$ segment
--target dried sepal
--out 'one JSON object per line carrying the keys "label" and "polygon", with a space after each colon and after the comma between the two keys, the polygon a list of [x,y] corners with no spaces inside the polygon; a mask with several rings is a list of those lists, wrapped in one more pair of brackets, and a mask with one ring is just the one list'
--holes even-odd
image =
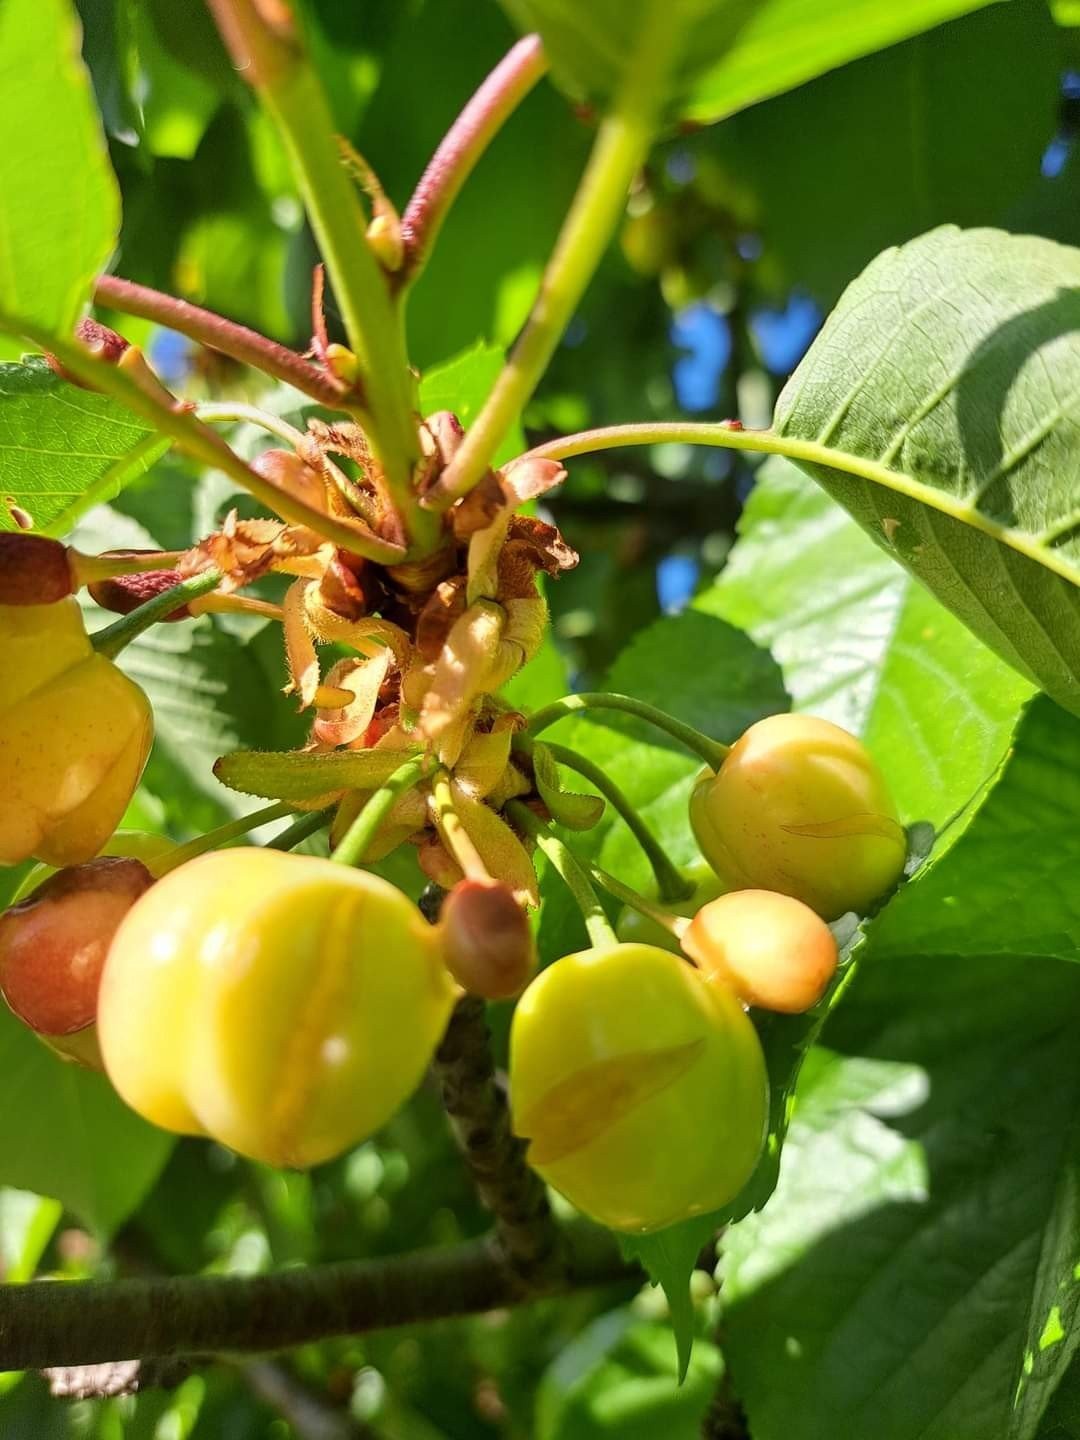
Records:
{"label": "dried sepal", "polygon": [[452,781],[451,788],[455,807],[462,826],[479,855],[489,875],[508,884],[520,904],[536,907],[539,903],[537,877],[531,858],[520,838],[502,818],[485,803],[472,797],[459,785]]}
{"label": "dried sepal", "polygon": [[319,709],[312,727],[312,740],[320,746],[333,747],[351,744],[365,735],[373,720],[381,688],[386,678],[391,658],[390,652],[385,649],[374,656],[339,661],[326,676],[326,685],[351,692],[354,698],[349,704],[339,709]]}
{"label": "dried sepal", "polygon": [[306,619],[305,600],[311,581],[297,580],[287,591],[283,605],[283,633],[286,662],[290,678],[286,693],[298,694],[301,708],[306,709],[313,705],[321,680],[319,660]]}

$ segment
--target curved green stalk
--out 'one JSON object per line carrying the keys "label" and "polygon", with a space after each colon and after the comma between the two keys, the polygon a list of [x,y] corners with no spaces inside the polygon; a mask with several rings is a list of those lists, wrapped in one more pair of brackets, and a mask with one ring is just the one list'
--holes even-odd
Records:
{"label": "curved green stalk", "polygon": [[617,938],[597,895],[581,862],[565,844],[521,801],[512,801],[506,808],[506,814],[519,828],[531,836],[566,885],[581,912],[591,945],[596,948],[607,948],[617,944]]}
{"label": "curved green stalk", "polygon": [[223,578],[219,570],[208,570],[163,591],[90,637],[91,643],[97,653],[113,659],[130,643],[154,624],[165,619],[183,606],[213,591]]}
{"label": "curved green stalk", "polygon": [[533,713],[529,718],[527,728],[528,734],[535,735],[560,719],[591,709],[610,709],[628,713],[653,725],[670,735],[701,758],[711,769],[718,770],[729,752],[730,747],[705,735],[693,727],[644,702],[622,694],[601,692],[585,692],[564,697]]}
{"label": "curved green stalk", "polygon": [[426,758],[423,754],[411,757],[395,770],[383,785],[374,791],[330,856],[333,861],[349,866],[358,865],[399,798],[423,778]]}
{"label": "curved green stalk", "polygon": [[[693,892],[693,887],[673,863],[636,808],[617,784],[596,764],[568,747],[552,742],[544,742],[553,759],[588,780],[621,817],[643,850],[653,871],[660,900],[675,901],[686,898]],[[527,753],[532,749],[532,741],[527,735],[515,736],[514,748]]]}
{"label": "curved green stalk", "polygon": [[629,446],[674,443],[701,445],[764,454],[777,454],[805,465],[815,465],[870,481],[975,529],[1076,584],[1075,566],[1055,551],[1033,543],[1022,533],[1000,523],[956,497],[876,461],[831,448],[821,442],[780,435],[770,430],[747,430],[736,422],[710,423],[673,422],[632,424],[599,428],[550,441],[528,452],[526,458],[561,460],[580,455]]}
{"label": "curved green stalk", "polygon": [[593,862],[586,862],[588,871],[593,880],[615,898],[668,931],[678,940],[691,922],[688,918],[675,915],[653,904],[630,887]]}
{"label": "curved green stalk", "polygon": [[150,862],[149,866],[156,879],[165,874],[192,859],[219,848],[261,826],[294,813],[292,805],[282,802],[275,803],[225,824],[190,841]]}
{"label": "curved green stalk", "polygon": [[302,816],[280,834],[267,842],[265,848],[283,851],[289,851],[306,839],[331,823],[336,809],[332,806]]}

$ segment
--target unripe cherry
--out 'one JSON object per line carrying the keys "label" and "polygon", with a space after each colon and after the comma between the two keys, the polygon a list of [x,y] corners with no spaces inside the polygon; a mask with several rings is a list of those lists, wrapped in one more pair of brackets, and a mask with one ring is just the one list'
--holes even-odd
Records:
{"label": "unripe cherry", "polygon": [[99,1037],[107,1074],[124,1100],[153,1124],[182,1133],[208,1135],[244,1155],[271,1165],[310,1166],[332,1158],[364,1139],[385,1122],[418,1086],[448,1020],[457,992],[442,963],[438,934],[406,896],[376,875],[312,857],[247,846],[202,855],[170,871],[145,894],[123,920],[109,950],[98,1005]]}
{"label": "unripe cherry", "polygon": [[779,714],[752,725],[733,746],[717,773],[707,772],[697,781],[690,800],[690,820],[701,850],[719,877],[732,889],[767,889],[799,898],[828,921],[850,910],[864,914],[901,877],[906,857],[906,838],[886,783],[868,751],[857,738],[830,722],[805,715]]}
{"label": "unripe cherry", "polygon": [[444,960],[450,973],[467,992],[491,1000],[505,999],[518,994],[532,976],[536,962],[536,952],[527,916],[508,885],[498,880],[465,879],[454,886],[444,900],[440,916],[440,929]]}
{"label": "unripe cherry", "polygon": [[839,953],[833,933],[821,918],[805,904],[789,896],[762,890],[741,890],[724,895],[701,907],[682,936],[682,947],[710,983],[727,985],[747,1004],[782,1013],[803,1013],[819,1001],[836,971]]}
{"label": "unripe cherry", "polygon": [[746,1185],[761,1155],[767,1126],[768,1092],[765,1063],[757,1033],[732,990],[708,984],[692,967],[666,950],[639,944],[623,944],[568,956],[552,964],[533,981],[516,1007],[511,1033],[510,1086],[515,1133],[529,1139],[528,1162],[580,1210],[612,1228],[633,1233],[648,1232],[724,1206]]}
{"label": "unripe cherry", "polygon": [[115,830],[138,783],[152,740],[152,714],[146,695],[110,659],[93,651],[76,600],[69,598],[48,605],[0,606],[0,775],[0,864],[13,864],[32,856],[60,866],[78,864],[95,856]]}
{"label": "unripe cherry", "polygon": [[57,871],[0,916],[0,993],[16,1017],[59,1049],[84,1061],[97,1051],[89,1032],[96,1022],[99,983],[110,944],[123,916],[153,882],[149,870],[135,858],[103,857],[82,865]]}

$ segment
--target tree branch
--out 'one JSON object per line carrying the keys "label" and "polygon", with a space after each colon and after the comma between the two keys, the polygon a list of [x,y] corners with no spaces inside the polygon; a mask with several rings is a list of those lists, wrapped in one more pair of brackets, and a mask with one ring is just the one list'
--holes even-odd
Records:
{"label": "tree branch", "polygon": [[481,84],[443,138],[420,179],[402,217],[401,230],[404,249],[404,263],[391,282],[399,286],[413,281],[423,266],[450,207],[479,159],[514,109],[520,104],[547,70],[547,62],[539,36],[530,34],[517,43]]}
{"label": "tree branch", "polygon": [[562,1233],[552,1217],[543,1182],[525,1163],[525,1144],[512,1135],[508,1107],[502,1090],[497,1085],[483,1000],[468,996],[458,1003],[435,1058],[434,1067],[454,1134],[475,1181],[481,1200],[494,1214],[496,1242],[509,1272],[527,1292],[539,1285],[559,1285],[567,1272]]}
{"label": "tree branch", "polygon": [[249,328],[183,300],[116,276],[101,276],[94,285],[95,302],[126,314],[145,319],[178,332],[199,343],[283,381],[330,408],[342,409],[344,389],[333,377],[317,368],[294,351]]}
{"label": "tree branch", "polygon": [[355,1261],[257,1276],[199,1276],[71,1283],[45,1281],[0,1286],[0,1371],[81,1366],[136,1356],[144,1358],[214,1353],[269,1352],[319,1340],[502,1308],[545,1296],[639,1279],[639,1272],[625,1264],[609,1237],[591,1226],[565,1232],[567,1261],[560,1275],[538,1278],[527,1292],[495,1246],[485,1240],[372,1261]]}

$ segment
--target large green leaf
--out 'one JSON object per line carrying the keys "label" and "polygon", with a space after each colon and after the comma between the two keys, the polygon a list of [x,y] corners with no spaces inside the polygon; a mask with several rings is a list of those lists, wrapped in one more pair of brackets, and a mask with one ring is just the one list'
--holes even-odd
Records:
{"label": "large green leaf", "polygon": [[925,820],[939,827],[968,802],[1003,757],[1022,706],[1033,687],[988,649],[917,581],[890,559],[835,502],[793,465],[777,457],[764,465],[739,523],[739,539],[717,583],[695,600],[696,607],[739,625],[778,659],[795,707],[820,715],[862,736],[884,770],[905,822]]}
{"label": "large green leaf", "polygon": [[[994,0],[910,0],[903,5],[883,5],[875,0],[700,0],[670,0],[663,9],[666,23],[680,32],[669,89],[669,107],[682,117],[705,122],[719,120],[770,96],[777,95],[838,66],[981,7]],[[506,8],[522,26],[540,31],[558,79],[573,95],[609,98],[632,64],[640,38],[655,11],[657,0],[594,0],[586,5],[574,0],[502,0]]]}
{"label": "large green leaf", "polygon": [[834,68],[918,34],[998,0],[906,0],[901,4],[884,4],[879,0],[767,0],[756,6],[752,17],[724,59],[699,79],[685,109],[687,117],[707,122],[719,120],[770,96],[778,95]]}
{"label": "large green leaf", "polygon": [[[754,230],[761,235],[770,268],[778,263],[784,284],[807,289],[829,308],[850,280],[882,249],[947,221],[967,226],[1004,223],[1012,205],[1031,190],[1043,154],[1057,130],[1062,59],[1056,31],[1044,0],[1011,0],[993,5],[833,71],[808,84],[748,110],[702,135],[697,143],[706,155],[717,158],[746,202]],[[909,7],[877,6],[879,16],[907,15]],[[972,164],[972,154],[994,154],[994,166]],[[827,184],[822,183],[823,157],[827,157]]]}
{"label": "large green leaf", "polygon": [[800,1089],[779,1187],[766,1211],[739,1224],[727,1237],[726,1284],[731,1361],[758,1440],[808,1440],[823,1433],[872,1434],[893,1440],[1027,1440],[1077,1348],[1080,1139],[1076,1123],[1080,1070],[1073,1032],[1080,987],[1073,961],[1080,955],[1075,839],[1069,831],[1080,800],[1080,723],[1043,698],[1031,708],[997,787],[943,860],[926,868],[869,926],[856,982],[829,1021],[826,1051],[813,1056]]}
{"label": "large green leaf", "polygon": [[0,234],[0,301],[8,310],[62,333],[70,331],[89,297],[89,286],[114,249],[119,222],[119,199],[87,73],[79,56],[79,29],[70,0],[2,0],[0,15],[0,193],[4,198]]}
{"label": "large green leaf", "polygon": [[501,0],[505,8],[523,28],[540,32],[555,74],[563,86],[575,97],[608,100],[639,67],[642,48],[663,46],[668,60],[665,87],[669,110],[680,111],[692,89],[727,50],[755,8],[756,0],[593,0],[587,5],[575,0]]}
{"label": "large green leaf", "polygon": [[141,475],[169,445],[115,400],[80,389],[58,378],[39,357],[21,365],[0,365],[0,530],[15,528],[8,506],[14,502],[31,514],[36,529],[49,534],[61,534],[90,506],[112,498],[127,483]]}
{"label": "large green leaf", "polygon": [[1080,252],[1042,239],[945,227],[882,255],[850,286],[778,401],[775,430],[793,444],[794,457],[886,548],[999,654],[1067,707],[1080,714],[1080,299]]}
{"label": "large green leaf", "polygon": [[94,1231],[108,1235],[135,1209],[165,1163],[174,1138],[146,1124],[122,1103],[104,1077],[59,1059],[0,1004],[0,1068],[4,1077],[5,1108],[0,1147],[0,1183],[55,1198]]}

